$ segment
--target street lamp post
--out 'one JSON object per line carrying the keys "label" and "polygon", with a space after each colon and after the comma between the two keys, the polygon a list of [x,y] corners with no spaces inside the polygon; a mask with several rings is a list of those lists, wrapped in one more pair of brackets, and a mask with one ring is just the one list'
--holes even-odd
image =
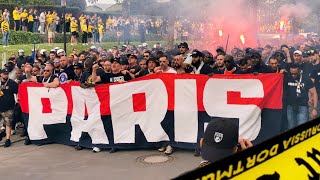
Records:
{"label": "street lamp post", "polygon": [[65,54],[67,53],[66,42],[66,15],[65,17],[66,12],[65,12],[66,10],[67,0],[61,0],[61,5],[63,8],[63,17],[62,15],[63,19],[63,26],[64,40],[64,48]]}

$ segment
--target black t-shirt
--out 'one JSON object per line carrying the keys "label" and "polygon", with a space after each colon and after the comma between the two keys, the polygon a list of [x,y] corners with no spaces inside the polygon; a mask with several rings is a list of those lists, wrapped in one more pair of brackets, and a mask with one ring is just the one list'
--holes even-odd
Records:
{"label": "black t-shirt", "polygon": [[[81,78],[81,83],[90,83],[88,84],[92,83],[92,71],[84,71]],[[98,68],[100,69],[97,69],[96,74],[97,72],[97,76],[100,76],[105,73],[103,69],[102,68]]]}
{"label": "black t-shirt", "polygon": [[59,82],[62,84],[66,82],[68,80],[73,80],[75,75],[74,70],[72,65],[69,66],[65,69],[61,71],[58,77],[59,78]]}
{"label": "black t-shirt", "polygon": [[18,92],[18,84],[14,81],[10,79],[6,82],[2,82],[1,80],[1,84],[0,89],[2,90],[3,94],[4,95],[0,97],[0,112],[5,112],[9,110],[13,110],[15,105],[14,93],[15,94],[19,93]]}
{"label": "black t-shirt", "polygon": [[147,69],[142,69],[139,73],[137,76],[136,74],[136,78],[142,77],[147,75],[150,74],[155,73],[152,71],[151,73],[151,70]]}
{"label": "black t-shirt", "polygon": [[48,78],[43,77],[45,76],[36,76],[37,82],[40,83],[49,83],[53,82],[56,77],[57,79],[57,76],[55,75],[53,75]]}
{"label": "black t-shirt", "polygon": [[[286,74],[284,84],[285,99],[288,105],[308,106],[309,97],[308,96],[309,90],[315,86],[309,77],[304,75],[300,75],[297,79],[293,79],[291,75],[287,74]],[[300,89],[299,91],[298,87],[299,85]],[[300,78],[301,76],[301,80],[300,82]]]}
{"label": "black t-shirt", "polygon": [[318,95],[319,93],[318,97],[320,100],[320,67],[318,66],[317,68],[313,70],[310,76],[311,78],[315,80],[315,82],[314,82]]}
{"label": "black t-shirt", "polygon": [[200,71],[200,74],[209,75],[207,74],[213,73],[213,69],[207,64],[204,64]]}
{"label": "black t-shirt", "polygon": [[141,70],[140,66],[137,65],[133,67],[129,67],[128,70],[131,71],[129,70],[134,69],[136,70],[132,73],[135,74],[137,73]]}
{"label": "black t-shirt", "polygon": [[128,74],[130,73],[126,73],[125,75],[121,72],[116,74],[110,73],[105,73],[101,75],[100,74],[101,82],[104,84],[108,83],[112,83],[122,81],[128,81],[132,79],[130,75]]}

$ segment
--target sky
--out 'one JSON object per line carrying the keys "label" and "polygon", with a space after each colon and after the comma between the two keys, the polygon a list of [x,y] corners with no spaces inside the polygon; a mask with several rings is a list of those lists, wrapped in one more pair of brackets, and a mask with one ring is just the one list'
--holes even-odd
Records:
{"label": "sky", "polygon": [[[115,1],[113,0],[98,0],[98,3],[101,4],[115,4]],[[87,2],[88,4],[88,0],[87,0]]]}

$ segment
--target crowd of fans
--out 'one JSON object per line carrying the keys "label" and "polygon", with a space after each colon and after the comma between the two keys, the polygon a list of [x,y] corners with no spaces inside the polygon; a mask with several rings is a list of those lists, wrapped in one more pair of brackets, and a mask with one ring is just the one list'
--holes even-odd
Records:
{"label": "crowd of fans", "polygon": [[[84,45],[99,43],[101,43],[103,38],[106,34],[111,33],[116,36],[118,42],[122,41],[126,44],[129,44],[133,35],[139,35],[141,43],[146,42],[146,34],[151,34],[164,35],[168,33],[168,20],[163,17],[131,16],[127,18],[119,16],[110,16],[106,18],[103,18],[96,14],[92,15],[82,14],[80,16],[76,16],[71,13],[66,13],[65,16],[56,12],[55,10],[39,12],[35,9],[27,9],[15,7],[15,8],[11,13],[6,9],[0,11],[0,24],[6,21],[6,31],[25,31],[44,34],[48,34],[48,43],[50,44],[54,42],[56,33],[62,33],[64,30],[64,19],[66,23],[66,34],[72,34],[71,40],[71,44],[74,45],[80,42]],[[180,17],[175,20],[174,27],[174,40],[178,40],[185,41],[202,37],[209,32],[218,36],[218,33],[214,33],[219,31],[210,20],[203,20],[203,21],[187,19],[183,17]],[[7,46],[10,32],[2,40],[5,41],[2,46]],[[82,35],[80,40],[80,34]]]}
{"label": "crowd of fans", "polygon": [[[233,48],[228,55],[222,47],[217,48],[214,55],[208,51],[204,50],[191,49],[186,41],[177,45],[172,49],[163,49],[160,43],[156,43],[151,49],[146,42],[137,47],[131,45],[115,46],[111,49],[100,47],[91,46],[88,50],[79,52],[74,48],[71,54],[66,54],[64,50],[57,47],[51,50],[39,49],[33,51],[31,57],[26,57],[24,50],[19,50],[17,54],[12,54],[5,66],[1,71],[0,110],[3,123],[0,135],[1,139],[6,136],[5,147],[11,146],[10,135],[14,132],[17,122],[22,122],[20,106],[16,97],[18,84],[31,81],[41,83],[48,88],[54,88],[62,84],[74,81],[79,81],[82,88],[89,88],[108,83],[124,83],[133,79],[155,73],[190,74],[201,74],[211,76],[215,74],[251,74],[258,75],[262,73],[279,73],[284,74],[283,117],[282,121],[284,131],[306,122],[310,119],[318,117],[319,108],[320,76],[319,52],[320,44],[313,41],[308,41],[296,47],[291,47],[284,45],[278,48],[267,45],[262,48],[247,48],[243,49]],[[173,148],[169,145],[158,150],[168,155],[173,153]],[[99,152],[100,148],[94,147],[93,152]],[[198,156],[201,152],[197,149],[194,154]],[[27,136],[25,144],[31,144]],[[79,151],[82,146],[76,146]],[[117,148],[110,151],[115,152]]]}

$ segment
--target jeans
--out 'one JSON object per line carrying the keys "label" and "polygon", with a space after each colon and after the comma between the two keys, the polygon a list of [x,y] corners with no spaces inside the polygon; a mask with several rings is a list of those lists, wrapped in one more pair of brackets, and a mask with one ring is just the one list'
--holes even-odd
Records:
{"label": "jeans", "polygon": [[309,114],[308,110],[308,106],[297,106],[297,107],[290,105],[287,106],[287,110],[288,128],[289,130],[295,127],[307,122],[308,120],[308,114]]}
{"label": "jeans", "polygon": [[3,42],[2,40],[3,46],[7,46],[8,44],[8,43],[10,32],[8,31],[9,32],[4,32],[3,37]]}
{"label": "jeans", "polygon": [[33,32],[38,32],[39,22],[35,21],[33,25]]}

